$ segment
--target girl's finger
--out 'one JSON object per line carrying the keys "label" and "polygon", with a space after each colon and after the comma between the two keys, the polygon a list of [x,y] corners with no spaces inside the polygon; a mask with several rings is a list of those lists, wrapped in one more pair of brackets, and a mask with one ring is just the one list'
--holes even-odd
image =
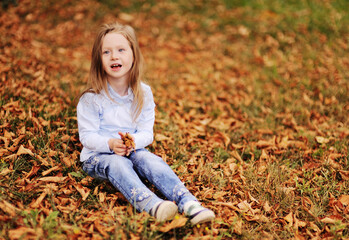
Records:
{"label": "girl's finger", "polygon": [[122,137],[124,137],[125,134],[121,132],[118,132],[118,134]]}
{"label": "girl's finger", "polygon": [[114,153],[121,156],[125,156],[126,152],[126,150],[122,150],[118,149],[119,150],[114,150]]}
{"label": "girl's finger", "polygon": [[114,148],[117,148],[126,149],[126,145],[123,144],[125,143],[117,141],[114,146]]}

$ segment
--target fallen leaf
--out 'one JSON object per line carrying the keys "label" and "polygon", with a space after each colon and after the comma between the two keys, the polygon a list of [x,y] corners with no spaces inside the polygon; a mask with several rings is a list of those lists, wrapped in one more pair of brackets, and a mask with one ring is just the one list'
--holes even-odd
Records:
{"label": "fallen leaf", "polygon": [[20,227],[16,229],[10,229],[8,233],[11,240],[24,239],[35,239],[28,236],[34,236],[36,235],[36,231],[32,228],[26,227]]}
{"label": "fallen leaf", "polygon": [[43,177],[38,179],[39,181],[48,182],[54,182],[58,183],[65,182],[65,180],[69,177],[61,177],[53,176],[51,177]]}
{"label": "fallen leaf", "polygon": [[339,197],[338,201],[339,201],[345,206],[349,206],[349,195],[343,195]]}
{"label": "fallen leaf", "polygon": [[34,208],[39,208],[41,203],[46,196],[48,191],[46,190],[42,192],[40,196],[36,199],[36,201],[31,204],[31,207]]}
{"label": "fallen leaf", "polygon": [[22,146],[24,145],[21,145],[18,150],[17,152],[17,156],[22,155],[29,154],[30,156],[34,156],[33,152],[31,150],[24,147]]}
{"label": "fallen leaf", "polygon": [[0,208],[5,212],[11,216],[14,217],[16,215],[16,211],[17,209],[14,205],[10,203],[5,200],[2,200],[0,203]]}
{"label": "fallen leaf", "polygon": [[294,226],[293,225],[293,213],[291,212],[286,216],[283,218],[288,222],[290,227]]}
{"label": "fallen leaf", "polygon": [[169,140],[169,137],[165,136],[166,135],[160,134],[159,133],[155,135],[155,140],[159,142]]}
{"label": "fallen leaf", "polygon": [[325,144],[329,143],[330,140],[327,138],[325,138],[321,136],[316,136],[315,139],[317,143],[321,144]]}
{"label": "fallen leaf", "polygon": [[82,200],[85,201],[87,198],[91,190],[87,188],[82,186],[79,184],[75,185],[74,186],[81,195],[82,196]]}
{"label": "fallen leaf", "polygon": [[60,166],[55,166],[47,170],[42,172],[42,175],[45,176],[51,173],[52,172],[60,169]]}
{"label": "fallen leaf", "polygon": [[159,228],[159,231],[163,232],[167,232],[173,229],[183,227],[186,223],[188,219],[185,217],[181,216],[177,217],[179,215],[177,215],[174,220],[173,219],[170,223],[163,226]]}

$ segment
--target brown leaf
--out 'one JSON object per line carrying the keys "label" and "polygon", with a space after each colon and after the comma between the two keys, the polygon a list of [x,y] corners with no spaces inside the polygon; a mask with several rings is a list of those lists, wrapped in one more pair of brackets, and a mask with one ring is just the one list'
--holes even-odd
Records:
{"label": "brown leaf", "polygon": [[41,203],[46,196],[48,192],[46,189],[36,200],[36,201],[31,204],[31,207],[34,208],[39,208]]}
{"label": "brown leaf", "polygon": [[275,143],[271,141],[260,140],[256,143],[256,147],[260,149],[265,148],[267,148],[275,145]]}
{"label": "brown leaf", "polygon": [[336,219],[333,219],[329,217],[326,217],[320,220],[320,221],[324,223],[330,224],[334,224],[336,221]]}
{"label": "brown leaf", "polygon": [[286,216],[283,218],[288,222],[290,227],[294,226],[293,225],[293,213],[291,212]]}
{"label": "brown leaf", "polygon": [[158,230],[162,232],[167,232],[175,228],[183,227],[186,223],[187,222],[187,218],[182,216],[177,215],[174,220],[170,223],[163,226]]}
{"label": "brown leaf", "polygon": [[251,206],[247,201],[243,201],[241,202],[237,205],[238,207],[241,211],[242,212],[246,212],[251,211],[253,214],[253,211]]}
{"label": "brown leaf", "polygon": [[29,178],[37,174],[37,173],[40,168],[40,166],[38,165],[34,165],[31,170],[25,177],[25,178]]}
{"label": "brown leaf", "polygon": [[267,161],[269,158],[269,156],[266,150],[264,149],[262,149],[262,151],[261,155],[259,159],[261,161]]}
{"label": "brown leaf", "polygon": [[77,184],[77,185],[75,184],[74,186],[81,195],[82,196],[82,200],[85,201],[87,198],[91,190],[87,188],[82,186],[83,185]]}
{"label": "brown leaf", "polygon": [[170,139],[170,138],[162,134],[157,133],[155,136],[155,140],[159,142],[166,141]]}
{"label": "brown leaf", "polygon": [[135,143],[134,140],[131,135],[127,132],[126,134],[121,135],[121,137],[123,141],[125,146],[129,149],[135,149],[136,145],[135,147]]}
{"label": "brown leaf", "polygon": [[267,201],[263,204],[263,208],[268,214],[270,212],[271,208],[269,205],[269,202]]}
{"label": "brown leaf", "polygon": [[344,195],[340,196],[338,200],[345,206],[349,206],[349,195]]}
{"label": "brown leaf", "polygon": [[36,234],[35,230],[32,228],[24,227],[20,227],[16,229],[12,229],[8,231],[10,232],[8,233],[11,240],[24,239],[32,239],[28,237],[31,236],[35,236]]}
{"label": "brown leaf", "polygon": [[4,176],[14,171],[7,168],[5,168],[1,170],[3,171],[0,172],[0,176]]}
{"label": "brown leaf", "polygon": [[47,170],[42,172],[42,175],[45,176],[49,174],[54,171],[58,170],[62,167],[58,166],[55,166]]}
{"label": "brown leaf", "polygon": [[15,206],[5,200],[2,200],[0,203],[0,207],[1,209],[12,217],[14,217],[16,214],[16,210],[18,210]]}
{"label": "brown leaf", "polygon": [[65,157],[61,158],[62,161],[68,168],[72,166],[73,165],[73,161],[72,161],[71,157],[67,156],[69,157]]}
{"label": "brown leaf", "polygon": [[69,177],[61,177],[53,176],[51,177],[43,177],[38,179],[38,181],[49,182],[54,182],[58,183],[65,182],[65,180]]}
{"label": "brown leaf", "polygon": [[24,145],[21,145],[18,150],[17,153],[18,156],[21,155],[29,154],[30,156],[34,156],[33,152],[31,150],[24,147],[22,146]]}

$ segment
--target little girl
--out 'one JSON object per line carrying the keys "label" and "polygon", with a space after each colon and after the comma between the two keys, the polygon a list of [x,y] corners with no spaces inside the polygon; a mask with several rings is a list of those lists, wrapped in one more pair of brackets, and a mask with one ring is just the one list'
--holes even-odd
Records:
{"label": "little girl", "polygon": [[[215,216],[212,211],[200,205],[198,201],[188,190],[172,170],[161,158],[145,149],[153,140],[153,128],[155,116],[153,95],[150,87],[142,82],[142,69],[143,59],[135,33],[132,27],[117,23],[102,26],[95,40],[92,51],[92,59],[89,77],[89,85],[86,91],[82,94],[77,107],[77,116],[80,140],[83,146],[80,158],[83,163],[83,170],[93,177],[109,180],[126,198],[138,211],[146,211],[160,221],[172,219],[178,211],[183,212],[190,218],[192,225],[213,220]],[[162,200],[145,186],[141,178],[147,179],[159,189],[168,200]],[[121,138],[128,132],[135,145],[134,149],[126,146]]]}

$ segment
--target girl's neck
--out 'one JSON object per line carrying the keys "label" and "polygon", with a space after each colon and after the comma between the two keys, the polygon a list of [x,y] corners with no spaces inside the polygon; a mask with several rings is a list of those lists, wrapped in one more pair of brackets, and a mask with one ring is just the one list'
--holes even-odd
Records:
{"label": "girl's neck", "polygon": [[125,96],[129,93],[128,92],[129,85],[127,81],[115,81],[108,79],[108,82],[111,87],[115,92],[121,96]]}

